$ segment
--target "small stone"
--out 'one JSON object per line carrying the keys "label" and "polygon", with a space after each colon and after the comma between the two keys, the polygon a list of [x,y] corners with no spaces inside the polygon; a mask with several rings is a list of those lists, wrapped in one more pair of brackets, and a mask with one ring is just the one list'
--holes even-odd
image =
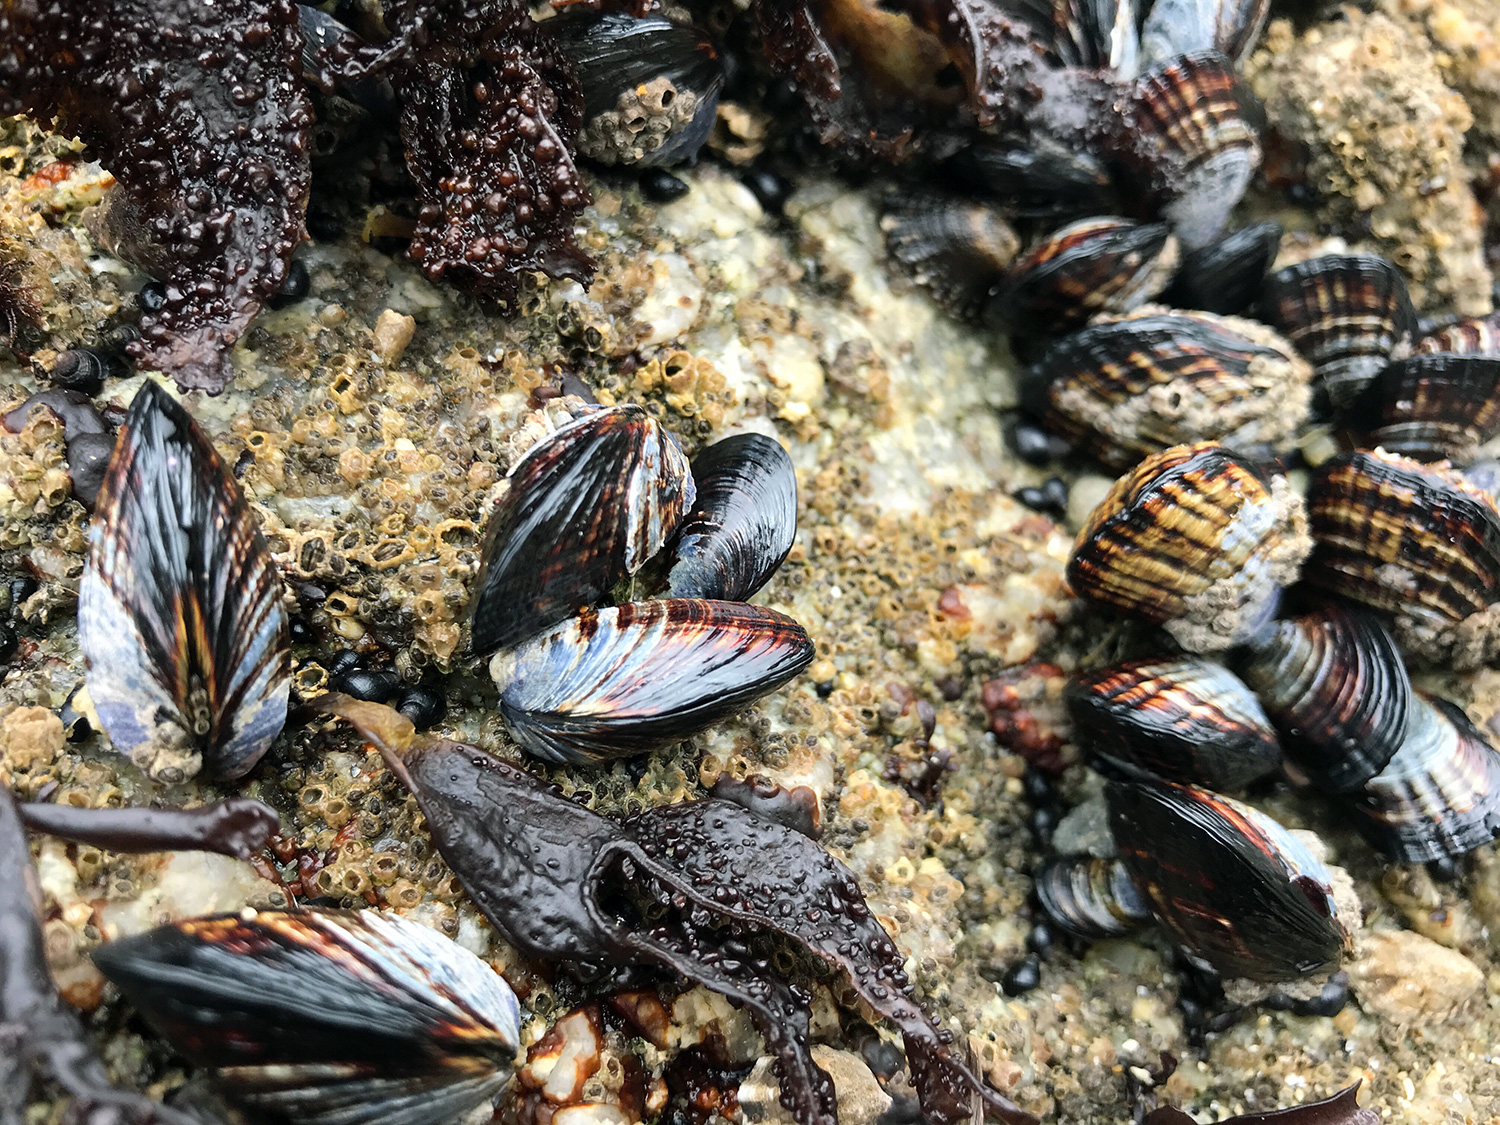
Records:
{"label": "small stone", "polygon": [[644,197],[652,202],[667,203],[677,200],[688,193],[690,185],[664,169],[650,168],[643,172],[640,179],[640,188]]}
{"label": "small stone", "polygon": [[374,349],[386,367],[394,366],[399,361],[415,333],[415,319],[409,315],[403,315],[387,307],[378,317],[374,330]]}
{"label": "small stone", "polygon": [[1367,933],[1360,945],[1358,958],[1348,967],[1351,984],[1362,1007],[1384,1021],[1401,1026],[1429,1023],[1446,1019],[1479,992],[1484,982],[1483,972],[1466,957],[1412,931],[1398,930]]}
{"label": "small stone", "polygon": [[[832,1078],[837,1096],[838,1116],[841,1125],[873,1125],[892,1104],[892,1098],[883,1091],[868,1066],[854,1053],[817,1045],[812,1048],[813,1060]],[[779,1102],[779,1084],[772,1070],[772,1059],[768,1056],[760,1058],[739,1089],[738,1099],[745,1121],[757,1125],[794,1125],[794,1120]]]}
{"label": "small stone", "polygon": [[1040,983],[1040,966],[1036,955],[1028,955],[1019,962],[1007,969],[1001,979],[1001,988],[1007,996],[1017,996],[1036,988]]}

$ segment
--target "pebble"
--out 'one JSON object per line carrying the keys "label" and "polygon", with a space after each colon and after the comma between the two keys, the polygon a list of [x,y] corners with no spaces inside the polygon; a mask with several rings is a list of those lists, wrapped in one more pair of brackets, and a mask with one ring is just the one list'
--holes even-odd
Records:
{"label": "pebble", "polygon": [[1406,1026],[1446,1019],[1476,995],[1484,985],[1484,974],[1466,957],[1410,930],[1367,932],[1360,944],[1357,958],[1348,968],[1351,985],[1362,1007],[1385,1022]]}
{"label": "pebble", "polygon": [[398,363],[413,338],[415,330],[415,319],[411,316],[402,314],[388,308],[380,313],[373,330],[374,350],[385,366],[390,367]]}
{"label": "pebble", "polygon": [[1040,965],[1036,955],[1029,955],[1007,969],[1001,979],[1001,988],[1007,996],[1017,996],[1036,988],[1040,983]]}
{"label": "pebble", "polygon": [[[892,1099],[882,1089],[868,1066],[854,1053],[815,1044],[812,1049],[813,1060],[830,1075],[835,1087],[840,1125],[873,1125],[891,1107]],[[794,1119],[779,1102],[779,1083],[772,1070],[772,1058],[761,1057],[738,1090],[738,1102],[745,1121],[757,1125],[794,1125]]]}
{"label": "pebble", "polygon": [[690,189],[686,182],[664,169],[651,168],[642,173],[639,183],[643,196],[648,200],[659,203],[669,203],[686,195]]}

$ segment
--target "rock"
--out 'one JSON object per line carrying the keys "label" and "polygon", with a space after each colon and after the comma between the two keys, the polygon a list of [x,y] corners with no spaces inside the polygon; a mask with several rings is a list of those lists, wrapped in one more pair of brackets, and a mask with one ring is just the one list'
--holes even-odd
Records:
{"label": "rock", "polygon": [[[812,1048],[813,1059],[832,1077],[837,1096],[840,1125],[872,1125],[891,1106],[892,1098],[883,1091],[867,1065],[856,1054],[816,1045]],[[779,1084],[771,1069],[772,1059],[768,1056],[760,1059],[739,1089],[738,1100],[745,1119],[753,1125],[793,1125],[793,1118],[779,1103]]]}
{"label": "rock", "polygon": [[0,763],[6,771],[13,773],[34,772],[51,764],[64,747],[64,729],[62,720],[46,707],[20,707],[6,715],[0,725]]}
{"label": "rock", "polygon": [[1362,1007],[1384,1021],[1404,1026],[1445,1020],[1480,991],[1484,982],[1483,972],[1466,957],[1414,932],[1400,930],[1367,933],[1359,946],[1357,959],[1348,966],[1352,986]]}
{"label": "rock", "polygon": [[394,310],[387,308],[378,316],[373,332],[375,350],[384,365],[388,367],[397,364],[414,335],[415,319],[411,316],[398,313]]}

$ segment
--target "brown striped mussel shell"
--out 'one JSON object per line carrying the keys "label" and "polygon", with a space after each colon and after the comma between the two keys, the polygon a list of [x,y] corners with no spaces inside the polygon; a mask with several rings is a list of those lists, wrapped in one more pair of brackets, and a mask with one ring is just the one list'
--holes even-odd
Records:
{"label": "brown striped mussel shell", "polygon": [[1480,447],[1500,435],[1500,356],[1423,353],[1388,364],[1351,405],[1348,422],[1366,436],[1362,446],[1382,449],[1421,461],[1447,460],[1463,464],[1475,458]]}
{"label": "brown striped mussel shell", "polygon": [[1245,452],[1271,451],[1290,444],[1309,412],[1311,367],[1277,334],[1253,321],[1204,313],[1163,312],[1152,308],[1128,317],[1097,323],[1055,342],[1027,372],[1025,392],[1032,408],[1050,428],[1119,472],[1168,447],[1211,439]]}
{"label": "brown striped mussel shell", "polygon": [[1000,209],[970,200],[927,193],[893,194],[887,197],[881,225],[890,255],[909,269],[920,284],[932,291],[941,303],[959,316],[971,317],[979,314],[1020,250],[1020,240]]}
{"label": "brown striped mussel shell", "polygon": [[1417,341],[1413,349],[1417,354],[1441,354],[1500,356],[1500,311],[1487,317],[1460,319],[1429,332]]}
{"label": "brown striped mussel shell", "polygon": [[1393,637],[1377,617],[1359,609],[1330,606],[1277,622],[1235,668],[1254,691],[1279,733],[1286,757],[1320,789],[1342,794],[1358,788],[1383,769],[1405,739],[1412,696],[1410,681]]}
{"label": "brown striped mussel shell", "polygon": [[1073,679],[1063,693],[1072,724],[1073,738],[1104,775],[1129,778],[1156,777],[1223,790],[1238,790],[1278,769],[1282,756],[1275,731],[1252,691],[1223,665],[1196,657],[1165,657],[1133,661],[1087,672]]}
{"label": "brown striped mussel shell", "polygon": [[1179,309],[1196,309],[1225,316],[1241,314],[1260,298],[1260,290],[1281,246],[1281,223],[1252,223],[1185,254],[1170,285],[1161,297],[1163,303]]}
{"label": "brown striped mussel shell", "polygon": [[1455,473],[1380,452],[1358,451],[1334,458],[1316,472],[1308,489],[1309,524],[1316,545],[1302,573],[1305,583],[1334,597],[1361,604],[1386,615],[1402,648],[1412,655],[1462,670],[1474,668],[1500,653],[1500,513],[1491,497]]}
{"label": "brown striped mussel shell", "polygon": [[1042,908],[1053,921],[1069,932],[1081,937],[1097,939],[1121,936],[1149,922],[1152,916],[1149,905],[1137,889],[1126,866],[1117,857],[1055,856],[1044,862],[1034,876],[1035,891]]}
{"label": "brown striped mussel shell", "polygon": [[1282,588],[1294,580],[1309,547],[1302,504],[1284,478],[1215,442],[1175,447],[1149,458],[1119,480],[1081,528],[1066,572],[1070,587],[1081,597],[1165,628],[1184,649],[1204,653],[1224,650],[1255,636],[1272,618]]}

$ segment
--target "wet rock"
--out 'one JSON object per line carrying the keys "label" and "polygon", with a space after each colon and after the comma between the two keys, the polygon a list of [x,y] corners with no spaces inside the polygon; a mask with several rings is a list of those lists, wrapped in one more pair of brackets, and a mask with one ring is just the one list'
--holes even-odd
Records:
{"label": "wet rock", "polygon": [[1468,958],[1412,931],[1369,932],[1361,944],[1358,957],[1349,965],[1351,984],[1362,1007],[1383,1020],[1404,1027],[1447,1019],[1479,992],[1485,981],[1482,971]]}
{"label": "wet rock", "polygon": [[[865,1062],[852,1052],[835,1050],[819,1045],[812,1048],[813,1059],[832,1077],[838,1100],[839,1122],[843,1125],[873,1125],[892,1104],[892,1098],[883,1091]],[[779,1084],[771,1070],[772,1059],[768,1056],[760,1059],[740,1088],[738,1098],[745,1120],[753,1125],[793,1125],[793,1119],[778,1101]]]}

